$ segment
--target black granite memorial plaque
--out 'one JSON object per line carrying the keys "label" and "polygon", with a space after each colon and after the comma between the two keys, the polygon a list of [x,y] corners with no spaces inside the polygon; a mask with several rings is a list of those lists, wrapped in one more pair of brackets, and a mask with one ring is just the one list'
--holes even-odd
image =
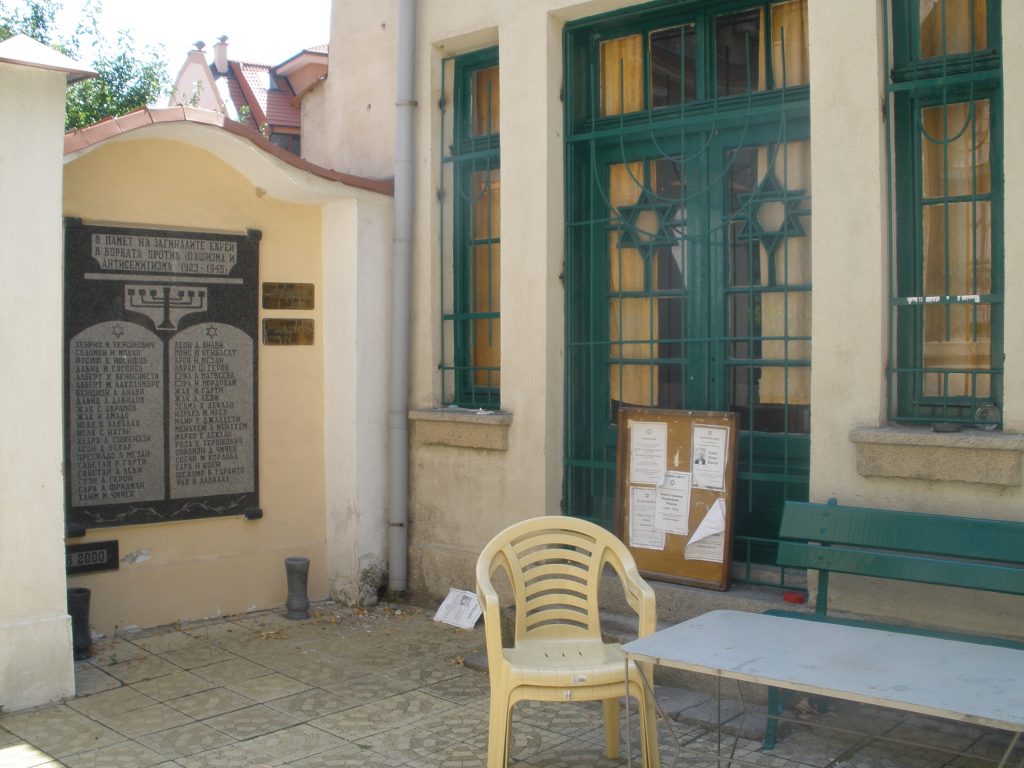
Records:
{"label": "black granite memorial plaque", "polygon": [[239,235],[90,226],[69,219],[65,226],[65,278],[66,506],[68,522],[88,528],[241,514],[258,505],[257,374],[259,232]]}

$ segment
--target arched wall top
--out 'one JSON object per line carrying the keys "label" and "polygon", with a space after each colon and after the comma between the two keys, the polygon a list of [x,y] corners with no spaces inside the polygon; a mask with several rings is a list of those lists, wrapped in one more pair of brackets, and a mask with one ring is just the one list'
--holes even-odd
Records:
{"label": "arched wall top", "polygon": [[190,144],[215,154],[273,197],[289,202],[313,204],[330,202],[341,197],[361,197],[367,194],[393,196],[392,179],[374,179],[338,172],[306,161],[276,146],[254,131],[214,111],[178,106],[161,109],[143,109],[65,134],[64,159],[65,165],[109,142],[143,139],[166,139]]}

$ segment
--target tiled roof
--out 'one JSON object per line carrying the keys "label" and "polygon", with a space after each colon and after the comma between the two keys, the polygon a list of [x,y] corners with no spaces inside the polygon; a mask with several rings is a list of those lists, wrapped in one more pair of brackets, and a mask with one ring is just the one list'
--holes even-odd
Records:
{"label": "tiled roof", "polygon": [[200,124],[220,128],[249,141],[265,152],[298,169],[328,180],[340,182],[352,187],[392,196],[394,191],[393,179],[373,179],[339,172],[316,165],[274,145],[256,131],[230,119],[218,112],[183,106],[158,109],[144,108],[122,116],[107,119],[85,128],[66,133],[64,141],[64,155],[71,154],[120,135],[155,124],[179,122]]}
{"label": "tiled roof", "polygon": [[[219,78],[218,81],[226,81],[229,95],[237,113],[241,116],[241,108],[244,106],[249,106],[249,101],[244,94],[242,86],[235,77]],[[243,124],[254,130],[258,130],[261,122],[264,121],[264,116],[258,113],[258,103],[257,110],[253,110],[250,106],[250,113]]]}
{"label": "tiled roof", "polygon": [[[231,61],[229,65],[245,99],[239,105],[248,104],[253,114],[261,123],[265,122],[276,127],[298,128],[300,124],[301,112],[291,104],[295,94],[286,78],[273,78],[271,72],[272,68],[266,65]],[[272,80],[275,87],[270,88]]]}

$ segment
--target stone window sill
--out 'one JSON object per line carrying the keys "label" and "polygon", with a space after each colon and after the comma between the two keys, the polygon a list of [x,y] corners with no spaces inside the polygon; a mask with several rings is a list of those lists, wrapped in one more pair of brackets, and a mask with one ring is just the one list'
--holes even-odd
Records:
{"label": "stone window sill", "polygon": [[1021,485],[1024,462],[1024,435],[966,429],[957,433],[937,433],[926,429],[894,426],[879,428],[854,428],[849,433],[849,438],[856,446],[857,469],[860,476],[960,482],[1009,487]]}
{"label": "stone window sill", "polygon": [[512,414],[504,411],[473,410],[455,407],[409,411],[409,419],[413,422],[414,438],[417,443],[427,445],[439,445],[486,450],[506,451],[508,447],[508,432],[512,419]]}

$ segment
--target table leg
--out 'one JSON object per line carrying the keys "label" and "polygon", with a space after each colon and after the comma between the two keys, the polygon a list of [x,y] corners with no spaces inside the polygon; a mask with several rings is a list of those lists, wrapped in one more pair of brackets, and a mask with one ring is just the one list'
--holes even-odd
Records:
{"label": "table leg", "polygon": [[[999,764],[999,768],[1004,768],[1009,764],[1009,760],[1021,736],[1021,732],[1016,732],[1013,736]],[[1024,756],[1023,756],[1020,764],[1020,768],[1024,768]]]}
{"label": "table leg", "polygon": [[627,767],[632,768],[632,757],[631,726],[631,712],[629,690],[629,658],[624,658],[624,676],[626,695],[625,694],[626,719],[627,762]]}

